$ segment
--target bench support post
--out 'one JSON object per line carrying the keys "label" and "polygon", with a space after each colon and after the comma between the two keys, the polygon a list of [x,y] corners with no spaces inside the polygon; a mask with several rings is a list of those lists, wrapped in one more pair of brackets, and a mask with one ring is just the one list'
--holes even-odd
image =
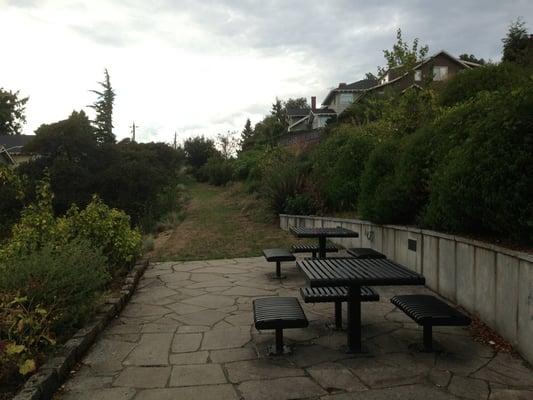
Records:
{"label": "bench support post", "polygon": [[432,334],[432,325],[426,324],[424,325],[423,326],[423,342],[424,350],[427,351],[432,351],[433,347]]}
{"label": "bench support post", "polygon": [[348,318],[347,324],[348,338],[348,346],[349,352],[356,353],[361,353],[361,289],[360,285],[348,286],[347,308]]}
{"label": "bench support post", "polygon": [[281,279],[281,263],[280,261],[276,261],[276,278]]}
{"label": "bench support post", "polygon": [[279,355],[284,353],[283,336],[283,329],[279,328],[278,327],[275,331],[275,338],[276,354],[278,354]]}
{"label": "bench support post", "polygon": [[338,301],[336,302],[335,303],[335,325],[336,329],[341,330],[342,328],[342,302]]}

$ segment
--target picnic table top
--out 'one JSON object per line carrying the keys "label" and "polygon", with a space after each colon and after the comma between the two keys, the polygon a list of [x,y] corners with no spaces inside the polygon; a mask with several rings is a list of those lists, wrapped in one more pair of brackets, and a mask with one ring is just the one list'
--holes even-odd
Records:
{"label": "picnic table top", "polygon": [[328,237],[348,237],[355,238],[359,236],[358,233],[348,229],[340,227],[324,228],[298,227],[290,227],[290,232],[296,236],[302,238]]}
{"label": "picnic table top", "polygon": [[304,273],[311,287],[332,286],[371,285],[421,285],[425,284],[425,279],[423,276],[387,259],[364,259],[342,258],[329,258],[327,259],[306,259],[297,261],[297,264]]}

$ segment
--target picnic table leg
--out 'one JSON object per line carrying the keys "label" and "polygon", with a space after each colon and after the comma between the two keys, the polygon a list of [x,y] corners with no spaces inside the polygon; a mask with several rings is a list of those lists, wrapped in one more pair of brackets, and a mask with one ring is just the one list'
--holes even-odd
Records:
{"label": "picnic table leg", "polygon": [[326,237],[322,236],[319,236],[318,241],[319,239],[319,258],[322,259],[326,258]]}
{"label": "picnic table leg", "polygon": [[347,312],[348,316],[347,327],[347,343],[350,352],[361,352],[361,290],[360,286],[348,286]]}

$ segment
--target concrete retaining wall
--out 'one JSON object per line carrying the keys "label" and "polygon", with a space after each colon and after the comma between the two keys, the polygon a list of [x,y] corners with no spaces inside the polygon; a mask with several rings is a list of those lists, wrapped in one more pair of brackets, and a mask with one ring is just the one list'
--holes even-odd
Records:
{"label": "concrete retaining wall", "polygon": [[390,225],[376,225],[366,221],[323,217],[280,215],[280,227],[285,230],[292,226],[321,227],[334,227],[341,226],[359,233],[359,238],[351,239],[333,239],[334,242],[344,247],[370,247],[387,255],[387,257],[425,276],[427,286],[452,302],[460,305],[473,314],[477,315],[486,323],[512,344],[529,362],[533,364],[533,255],[514,251],[482,242],[452,235],[410,227]]}

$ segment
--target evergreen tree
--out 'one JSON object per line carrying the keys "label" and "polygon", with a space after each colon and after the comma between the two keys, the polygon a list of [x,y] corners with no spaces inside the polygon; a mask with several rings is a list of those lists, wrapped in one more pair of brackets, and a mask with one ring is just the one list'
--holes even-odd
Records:
{"label": "evergreen tree", "polygon": [[0,86],[0,135],[16,135],[20,134],[21,127],[26,121],[24,113],[25,111],[25,105],[28,101],[28,97],[24,98],[19,98],[19,91],[14,92],[5,90]]}
{"label": "evergreen tree", "polygon": [[277,98],[275,102],[272,106],[271,115],[275,117],[277,122],[283,125],[287,125],[286,111],[284,106],[283,105],[282,101]]}
{"label": "evergreen tree", "polygon": [[240,142],[242,150],[244,150],[249,147],[250,147],[250,141],[251,141],[254,134],[254,131],[251,125],[251,122],[249,118],[246,121],[244,128],[241,134],[241,140]]}
{"label": "evergreen tree", "polygon": [[521,64],[526,64],[531,61],[533,50],[530,41],[533,40],[529,38],[528,32],[525,23],[522,19],[519,18],[510,25],[508,33],[506,37],[502,39],[503,45],[503,54],[502,61],[511,62]]}
{"label": "evergreen tree", "polygon": [[102,87],[102,91],[94,90],[90,90],[98,96],[96,102],[91,106],[96,112],[96,118],[93,122],[95,129],[95,133],[98,143],[115,143],[116,141],[113,132],[112,113],[113,115],[113,105],[115,97],[115,93],[111,85],[108,70],[105,68],[104,75],[104,81],[97,83]]}

